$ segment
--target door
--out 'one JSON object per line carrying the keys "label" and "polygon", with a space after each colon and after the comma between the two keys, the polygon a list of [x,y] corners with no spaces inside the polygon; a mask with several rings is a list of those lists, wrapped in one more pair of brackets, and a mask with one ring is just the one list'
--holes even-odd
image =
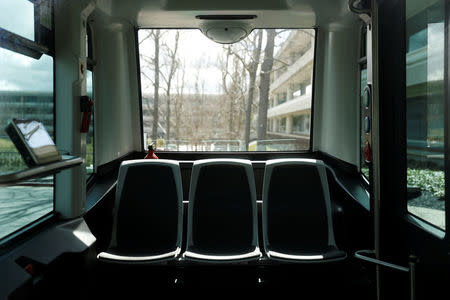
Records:
{"label": "door", "polygon": [[374,25],[377,31],[375,63],[377,67],[378,95],[374,109],[374,117],[379,125],[376,140],[378,152],[374,160],[374,192],[376,251],[379,259],[410,268],[408,273],[384,267],[377,267],[378,299],[431,299],[443,292],[439,299],[450,299],[448,284],[450,282],[449,241],[446,230],[449,226],[448,188],[449,176],[448,136],[449,132],[448,107],[448,32],[449,0],[391,0],[378,2],[374,9]]}

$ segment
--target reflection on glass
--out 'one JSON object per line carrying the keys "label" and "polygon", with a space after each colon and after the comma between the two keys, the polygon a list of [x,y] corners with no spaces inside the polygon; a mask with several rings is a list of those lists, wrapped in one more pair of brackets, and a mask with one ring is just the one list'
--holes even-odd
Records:
{"label": "reflection on glass", "polygon": [[364,100],[364,90],[367,84],[367,68],[365,65],[360,72],[360,163],[361,173],[369,180],[369,164],[365,161],[364,156],[364,148],[365,146],[364,141],[365,141],[364,137],[365,133],[364,122],[364,112],[366,108],[366,104]]}
{"label": "reflection on glass", "polygon": [[445,8],[443,0],[430,2],[419,0],[408,0],[406,7],[407,22],[406,26],[407,42],[406,69],[407,121],[407,155],[408,211],[413,214],[438,227],[445,229],[445,207],[444,148],[444,17]]}
{"label": "reflection on glass", "polygon": [[[91,119],[90,128],[89,126],[89,131],[86,138],[86,173],[88,176],[94,172],[94,112],[92,112]],[[93,84],[92,71],[88,70],[87,73],[86,85],[87,95],[91,98],[93,98]]]}
{"label": "reflection on glass", "polygon": [[31,148],[37,148],[49,145],[54,145],[53,141],[44,128],[42,123],[37,121],[33,121],[29,122],[23,122],[17,123],[17,126],[21,131],[26,141]]}
{"label": "reflection on glass", "polygon": [[158,151],[285,151],[308,150],[310,143],[310,125],[314,56],[314,30],[282,30],[274,29],[254,30],[246,39],[231,45],[223,45],[211,41],[198,30],[156,30],[140,29],[139,34],[139,41],[144,139],[146,145],[156,141]]}

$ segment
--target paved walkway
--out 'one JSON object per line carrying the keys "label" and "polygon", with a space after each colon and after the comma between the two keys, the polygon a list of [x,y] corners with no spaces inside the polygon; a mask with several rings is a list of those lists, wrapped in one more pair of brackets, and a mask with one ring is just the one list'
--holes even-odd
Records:
{"label": "paved walkway", "polygon": [[408,205],[408,211],[413,214],[422,219],[427,221],[432,224],[444,230],[445,230],[445,210],[440,210],[432,208],[428,208],[416,206]]}
{"label": "paved walkway", "polygon": [[440,200],[432,193],[428,191],[422,191],[420,196],[417,197],[408,201],[408,211],[413,214],[426,221],[444,230],[445,230],[445,201]]}
{"label": "paved walkway", "polygon": [[0,238],[5,236],[24,226],[50,212],[53,210],[53,187],[45,186],[12,186],[10,187],[0,187]]}

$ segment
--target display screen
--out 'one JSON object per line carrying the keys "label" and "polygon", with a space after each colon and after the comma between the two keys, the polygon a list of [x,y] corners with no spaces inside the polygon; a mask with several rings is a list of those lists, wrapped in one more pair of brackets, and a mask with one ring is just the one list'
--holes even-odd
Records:
{"label": "display screen", "polygon": [[32,121],[22,122],[17,122],[16,124],[19,129],[23,135],[25,140],[29,146],[29,147],[34,148],[39,148],[44,146],[55,145],[53,141],[42,123],[33,119]]}

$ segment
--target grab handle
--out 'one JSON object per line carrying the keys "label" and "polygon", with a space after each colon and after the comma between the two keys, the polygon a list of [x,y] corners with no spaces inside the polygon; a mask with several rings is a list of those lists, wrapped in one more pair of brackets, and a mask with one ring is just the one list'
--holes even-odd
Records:
{"label": "grab handle", "polygon": [[393,269],[404,272],[409,272],[410,270],[409,268],[390,263],[368,256],[370,255],[374,255],[376,251],[372,250],[359,250],[355,252],[354,256],[359,259],[370,262],[375,264]]}

